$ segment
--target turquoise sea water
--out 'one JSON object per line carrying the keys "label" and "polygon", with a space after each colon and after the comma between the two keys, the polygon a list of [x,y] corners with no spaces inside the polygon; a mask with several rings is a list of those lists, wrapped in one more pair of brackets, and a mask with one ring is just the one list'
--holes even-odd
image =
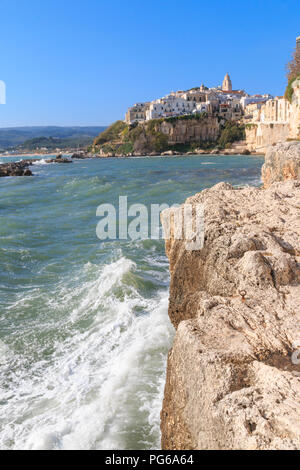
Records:
{"label": "turquoise sea water", "polygon": [[96,236],[96,207],[104,202],[117,205],[119,196],[128,196],[128,204],[181,203],[189,196],[220,181],[227,181],[233,184],[260,184],[260,171],[263,157],[190,156],[185,157],[109,159],[77,161],[70,165],[38,164],[33,166],[34,178],[0,178],[0,449],[141,449],[160,448],[159,418],[164,386],[166,358],[174,332],[167,316],[169,272],[163,241],[146,240],[101,242]]}

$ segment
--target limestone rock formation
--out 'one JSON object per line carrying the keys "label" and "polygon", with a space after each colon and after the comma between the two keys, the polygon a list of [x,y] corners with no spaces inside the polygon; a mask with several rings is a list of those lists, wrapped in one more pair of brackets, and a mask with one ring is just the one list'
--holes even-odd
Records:
{"label": "limestone rock formation", "polygon": [[221,183],[190,198],[186,202],[193,205],[203,204],[205,216],[205,246],[199,251],[186,251],[186,240],[175,240],[170,210],[163,212],[162,219],[165,229],[171,219],[171,237],[166,243],[166,251],[169,258],[171,275],[169,315],[177,331],[172,349],[169,353],[164,401],[161,415],[162,449],[300,449],[300,371],[298,350],[300,341],[300,181],[287,181],[273,184],[269,189],[249,188],[235,189],[227,183]]}
{"label": "limestone rock formation", "polygon": [[269,148],[266,154],[265,161],[262,170],[262,177],[266,188],[276,181],[295,180],[300,180],[300,142],[288,142],[284,143],[281,143]]}
{"label": "limestone rock formation", "polygon": [[101,157],[128,156],[158,155],[166,151],[175,151],[186,152],[190,149],[194,150],[195,144],[205,149],[210,148],[215,141],[216,145],[219,138],[225,121],[220,120],[215,116],[204,113],[200,114],[164,118],[127,125],[123,122],[117,121],[95,139],[93,147],[93,152]]}
{"label": "limestone rock formation", "polygon": [[155,124],[154,132],[149,131],[147,124],[141,125],[141,131],[136,139],[134,143],[134,154],[146,154],[153,150],[157,136],[164,136],[167,145],[172,146],[178,144],[183,144],[207,142],[216,142],[220,135],[220,124],[216,117],[208,116],[201,120],[196,118],[192,119],[176,119],[174,121],[163,120],[161,123],[159,119]]}

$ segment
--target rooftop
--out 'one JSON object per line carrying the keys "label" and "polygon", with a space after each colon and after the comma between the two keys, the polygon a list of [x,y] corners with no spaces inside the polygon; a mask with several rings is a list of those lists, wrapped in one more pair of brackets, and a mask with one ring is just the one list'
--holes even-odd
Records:
{"label": "rooftop", "polygon": [[222,93],[227,94],[241,94],[244,92],[241,90],[232,90],[230,91],[220,90]]}

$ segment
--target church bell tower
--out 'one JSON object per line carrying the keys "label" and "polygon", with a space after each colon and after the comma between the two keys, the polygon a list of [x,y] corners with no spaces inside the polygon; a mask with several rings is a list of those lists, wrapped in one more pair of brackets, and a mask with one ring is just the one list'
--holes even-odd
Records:
{"label": "church bell tower", "polygon": [[232,91],[232,84],[229,74],[227,73],[224,78],[222,86],[222,90],[225,91]]}

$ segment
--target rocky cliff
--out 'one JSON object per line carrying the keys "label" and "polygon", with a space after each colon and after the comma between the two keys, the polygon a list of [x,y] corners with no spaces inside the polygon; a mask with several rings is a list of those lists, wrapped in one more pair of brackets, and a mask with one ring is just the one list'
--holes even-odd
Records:
{"label": "rocky cliff", "polygon": [[[300,447],[300,355],[297,351],[300,345],[300,181],[286,181],[272,184],[268,189],[250,188],[235,189],[227,183],[221,183],[190,198],[185,202],[194,205],[203,204],[205,216],[205,246],[199,251],[186,251],[186,240],[177,240],[172,236],[166,243],[171,275],[169,315],[177,331],[172,349],[169,353],[164,401],[161,415],[162,445],[164,449],[296,449]],[[164,211],[162,215],[163,226],[167,227],[171,211]]]}
{"label": "rocky cliff", "polygon": [[267,188],[274,182],[278,181],[295,180],[300,180],[300,142],[288,142],[286,143],[278,144],[269,148],[265,157],[265,163],[262,169],[262,174],[264,182],[264,186]]}
{"label": "rocky cliff", "polygon": [[168,151],[184,153],[198,149],[207,150],[211,150],[217,146],[219,148],[224,148],[231,144],[244,138],[244,126],[236,122],[230,121],[226,121],[215,116],[203,114],[189,115],[157,119],[136,124],[128,125],[121,121],[118,121],[105,130],[94,142],[93,151],[103,156],[149,155],[153,154],[156,155]]}
{"label": "rocky cliff", "polygon": [[183,119],[177,119],[155,120],[141,126],[141,131],[134,143],[134,152],[141,153],[151,150],[165,150],[166,147],[170,148],[178,144],[188,144],[192,143],[201,144],[204,142],[216,142],[220,136],[221,126],[216,117],[209,116],[197,117],[199,118]]}
{"label": "rocky cliff", "polygon": [[190,150],[194,147],[201,146],[207,148],[212,148],[220,136],[222,127],[217,118],[203,114],[157,119],[150,121],[128,125],[121,121],[114,123],[95,140],[94,145],[94,151],[99,153],[103,156],[140,155],[144,154],[159,153],[169,150]]}

